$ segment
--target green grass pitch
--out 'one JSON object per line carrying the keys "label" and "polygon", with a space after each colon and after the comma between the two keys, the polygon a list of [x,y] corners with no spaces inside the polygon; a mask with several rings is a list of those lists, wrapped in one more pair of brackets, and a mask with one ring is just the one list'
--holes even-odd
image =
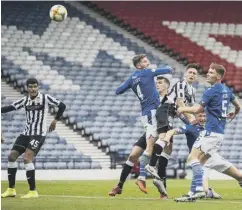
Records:
{"label": "green grass pitch", "polygon": [[[20,196],[28,192],[28,187],[27,182],[16,182],[17,197],[1,199],[1,210],[27,210],[31,209],[36,210],[90,210],[94,209],[101,210],[108,210],[144,210],[142,209],[151,210],[204,210],[208,209],[217,210],[242,210],[242,190],[236,182],[237,181],[211,181],[210,184],[216,191],[222,195],[223,199],[221,200],[201,200],[191,203],[175,203],[173,199],[188,191],[189,187],[189,180],[168,180],[168,186],[169,200],[162,200],[158,199],[159,195],[152,183],[149,179],[147,185],[149,193],[146,195],[139,191],[133,180],[129,180],[125,185],[122,194],[115,197],[109,197],[108,192],[114,187],[117,181],[111,181],[37,181],[37,186],[40,197],[33,199],[20,199]],[[2,193],[8,186],[7,182],[2,182]]]}

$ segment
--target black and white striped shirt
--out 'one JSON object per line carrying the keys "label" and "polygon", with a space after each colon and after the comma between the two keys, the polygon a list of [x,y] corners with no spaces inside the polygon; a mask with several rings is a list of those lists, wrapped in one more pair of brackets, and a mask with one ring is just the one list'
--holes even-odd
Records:
{"label": "black and white striped shirt", "polygon": [[165,102],[163,99],[163,104],[164,102],[167,103],[176,104],[178,98],[182,98],[185,105],[191,105],[195,103],[195,89],[192,85],[188,84],[184,79],[179,81],[175,84],[174,84],[171,90],[167,95],[166,97],[167,99]]}
{"label": "black and white striped shirt", "polygon": [[51,96],[47,94],[43,94],[39,92],[37,96],[32,100],[29,96],[26,96],[19,100],[14,102],[12,105],[16,110],[18,109],[25,108],[26,120],[25,130],[21,133],[28,136],[37,135],[46,136],[47,132],[47,114],[49,109],[49,105],[52,106],[59,106],[60,102],[60,101]]}

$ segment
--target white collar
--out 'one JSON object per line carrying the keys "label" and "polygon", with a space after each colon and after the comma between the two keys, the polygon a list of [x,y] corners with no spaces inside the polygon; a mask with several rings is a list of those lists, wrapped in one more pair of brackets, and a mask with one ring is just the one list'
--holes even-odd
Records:
{"label": "white collar", "polygon": [[28,101],[33,101],[38,98],[40,98],[41,93],[39,91],[38,94],[34,99],[31,99],[31,97],[28,97]]}

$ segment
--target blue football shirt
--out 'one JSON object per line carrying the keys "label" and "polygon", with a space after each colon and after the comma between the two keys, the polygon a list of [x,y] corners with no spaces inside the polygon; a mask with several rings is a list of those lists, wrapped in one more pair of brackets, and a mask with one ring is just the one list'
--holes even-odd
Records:
{"label": "blue football shirt", "polygon": [[206,123],[205,127],[206,131],[210,132],[221,133],[219,134],[224,134],[225,125],[226,123],[226,119],[230,103],[236,98],[228,87],[221,83],[216,83],[216,84],[209,88],[205,91],[200,102],[201,106],[205,107],[206,115]]}
{"label": "blue football shirt", "polygon": [[172,68],[168,67],[164,67],[166,68],[161,68],[153,70],[147,69],[142,70],[138,70],[132,73],[132,74],[121,86],[117,88],[116,93],[117,94],[121,94],[125,92],[129,89],[131,88],[139,100],[141,105],[142,115],[148,115],[150,114],[150,110],[157,109],[157,108],[160,104],[159,95],[157,91],[154,79],[154,77],[159,75],[172,73],[171,72]]}

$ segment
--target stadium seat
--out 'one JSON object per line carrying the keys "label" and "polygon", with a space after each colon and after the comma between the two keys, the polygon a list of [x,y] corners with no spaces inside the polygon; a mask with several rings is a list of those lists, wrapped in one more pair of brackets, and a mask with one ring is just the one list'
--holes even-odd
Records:
{"label": "stadium seat", "polygon": [[[139,118],[140,110],[139,102],[131,92],[119,96],[115,96],[115,90],[129,75],[133,70],[131,57],[139,53],[146,53],[154,66],[163,66],[167,64],[165,60],[148,52],[133,41],[87,14],[72,7],[68,3],[63,3],[68,10],[68,18],[61,25],[46,18],[45,11],[49,10],[52,2],[36,2],[28,6],[29,16],[19,16],[19,11],[25,9],[26,3],[5,3],[2,13],[2,75],[18,86],[23,88],[26,77],[35,76],[40,80],[41,89],[64,101],[68,108],[63,116],[67,123],[73,124],[76,128],[94,140],[100,141],[103,146],[109,147],[109,151],[118,152],[119,157],[126,157],[131,150],[132,145],[144,132]],[[241,75],[237,67],[241,65],[241,52],[236,53],[237,48],[222,47],[222,43],[233,41],[232,46],[239,46],[240,39],[232,39],[233,34],[239,34],[242,30],[237,23],[238,19],[233,16],[225,17],[211,13],[211,9],[206,10],[196,9],[197,12],[205,11],[208,16],[203,20],[193,14],[175,12],[171,14],[165,11],[169,4],[161,2],[155,3],[148,3],[152,10],[147,10],[147,3],[141,3],[139,10],[133,11],[134,2],[121,2],[119,7],[112,8],[112,3],[98,2],[97,4],[118,15],[133,27],[158,41],[159,44],[164,44],[180,53],[180,57],[186,57],[192,61],[197,61],[205,68],[213,58],[218,62],[223,62],[229,72],[226,80],[230,81],[237,92],[242,90],[240,79]],[[70,168],[81,169],[100,168],[99,163],[94,162],[79,152],[63,138],[52,133],[47,137],[45,145],[36,158],[37,167],[46,169],[51,168]],[[2,148],[2,152],[7,155],[12,143],[24,127],[18,127],[12,122],[20,122],[24,120],[24,112],[14,115],[10,113],[2,115],[2,126],[7,142]],[[187,145],[184,136],[176,136],[175,140],[173,157],[180,158],[186,158],[188,151],[180,145]],[[224,144],[233,144],[237,145],[237,141],[232,141],[241,129],[241,122],[233,120],[233,124],[229,124],[225,131],[230,133],[229,138],[225,138]],[[203,84],[197,84],[197,99],[199,99],[205,88]],[[183,76],[182,72],[176,71],[172,83]],[[221,22],[219,18],[231,20],[233,24],[219,24]],[[54,161],[43,162],[38,156],[48,158]],[[10,104],[2,94],[2,105]],[[205,38],[208,31],[212,31],[216,35]],[[214,24],[209,21],[212,15],[218,23]],[[232,37],[223,37],[226,30],[230,33]],[[154,9],[158,17],[154,17],[149,13]],[[175,120],[175,126],[182,126],[181,122]],[[165,7],[157,7],[154,5],[163,3]],[[41,16],[36,20],[36,10]],[[52,36],[53,32],[60,34],[60,36]],[[223,147],[221,151],[226,153],[227,148]],[[214,54],[206,50],[215,49]],[[177,11],[184,7],[178,7],[173,8]],[[130,8],[127,15],[124,9]],[[192,41],[199,41],[197,46]],[[175,67],[180,65],[173,61]],[[220,39],[221,45],[215,42]],[[133,6],[125,7],[126,3]],[[194,28],[200,29],[193,33]],[[193,4],[190,9],[197,7]],[[241,113],[237,118],[241,120]],[[237,154],[231,158],[239,157]],[[192,34],[191,40],[187,39]],[[236,127],[236,132],[231,131]],[[144,9],[144,13],[139,12]],[[178,34],[174,31],[178,29]],[[204,45],[205,49],[200,48]],[[231,63],[225,60],[229,59]],[[231,10],[236,7],[232,6]]]}

